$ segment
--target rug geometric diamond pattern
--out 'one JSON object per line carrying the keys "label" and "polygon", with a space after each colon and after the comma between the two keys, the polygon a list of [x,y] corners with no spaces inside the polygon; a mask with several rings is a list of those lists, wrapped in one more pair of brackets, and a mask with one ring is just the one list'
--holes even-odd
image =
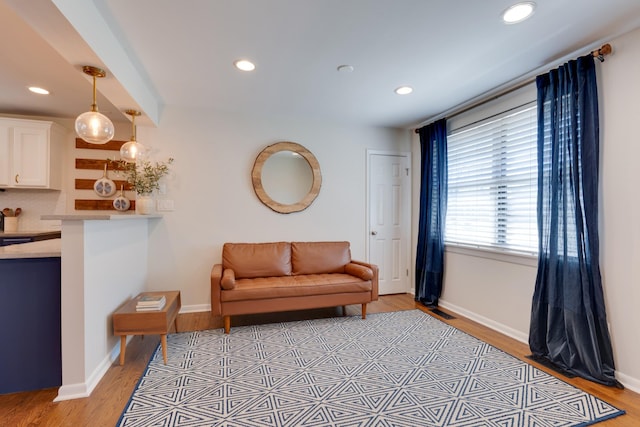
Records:
{"label": "rug geometric diamond pattern", "polygon": [[408,427],[427,426],[478,427],[482,426],[537,427],[584,426],[624,414],[621,410],[418,310],[369,314],[366,320],[353,316],[241,327],[234,327],[230,335],[214,330],[168,335],[168,364],[164,365],[161,352],[157,349],[118,421],[118,426],[192,426],[262,427],[269,426],[382,426]]}

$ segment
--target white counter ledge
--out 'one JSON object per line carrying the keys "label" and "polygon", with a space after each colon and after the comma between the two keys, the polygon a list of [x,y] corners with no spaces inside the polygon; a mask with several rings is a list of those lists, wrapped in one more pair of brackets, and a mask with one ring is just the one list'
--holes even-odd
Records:
{"label": "white counter ledge", "polygon": [[92,214],[89,213],[85,214],[62,214],[42,215],[41,220],[83,220],[81,221],[90,220],[123,220],[148,219],[161,218],[163,215],[156,214],[148,215],[126,214]]}
{"label": "white counter ledge", "polygon": [[57,239],[53,239],[27,243],[18,244],[2,247],[0,247],[0,259],[36,258],[61,257],[61,239]]}

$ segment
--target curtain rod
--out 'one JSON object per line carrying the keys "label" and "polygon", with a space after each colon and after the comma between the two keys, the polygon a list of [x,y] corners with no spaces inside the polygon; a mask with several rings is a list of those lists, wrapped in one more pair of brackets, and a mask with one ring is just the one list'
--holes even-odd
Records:
{"label": "curtain rod", "polygon": [[598,49],[592,51],[591,54],[594,58],[597,58],[600,62],[604,62],[604,56],[609,54],[612,52],[612,48],[610,44],[608,43],[607,43],[603,45]]}
{"label": "curtain rod", "polygon": [[[513,86],[510,87],[491,96],[488,96],[477,102],[473,102],[466,106],[460,107],[460,109],[456,110],[457,106],[441,115],[437,115],[432,118],[422,122],[419,126],[421,127],[428,122],[433,122],[449,115],[456,115],[461,114],[485,103],[517,90],[535,81],[536,76],[533,76],[522,81]],[[590,54],[601,62],[604,62],[604,56],[612,53],[612,48],[609,43],[605,43],[599,48],[591,51]],[[413,130],[416,134],[419,133],[419,127]]]}

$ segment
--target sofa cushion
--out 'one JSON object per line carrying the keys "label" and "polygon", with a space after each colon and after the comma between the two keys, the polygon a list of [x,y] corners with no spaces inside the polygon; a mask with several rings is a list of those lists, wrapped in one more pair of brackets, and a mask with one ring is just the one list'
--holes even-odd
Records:
{"label": "sofa cushion", "polygon": [[274,243],[225,243],[223,247],[222,261],[224,268],[233,270],[236,279],[249,278],[279,276],[284,276],[291,275],[291,245],[287,242],[276,242]]}
{"label": "sofa cushion", "polygon": [[221,302],[267,299],[347,293],[370,292],[372,287],[372,283],[347,274],[318,274],[248,279],[237,279],[235,289],[221,291]]}
{"label": "sofa cushion", "polygon": [[350,243],[346,242],[291,242],[292,274],[295,275],[316,274],[329,273],[344,273],[344,269],[345,265],[351,262]]}

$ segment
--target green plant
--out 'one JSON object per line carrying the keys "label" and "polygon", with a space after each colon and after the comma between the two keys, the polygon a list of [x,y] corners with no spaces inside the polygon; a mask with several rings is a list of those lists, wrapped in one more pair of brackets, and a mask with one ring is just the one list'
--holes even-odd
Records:
{"label": "green plant", "polygon": [[175,159],[170,158],[165,162],[157,162],[153,163],[147,160],[139,160],[134,163],[128,163],[123,161],[119,162],[121,170],[125,177],[127,182],[130,184],[137,194],[151,193],[155,190],[159,189],[159,182],[161,178],[169,173],[169,166]]}

